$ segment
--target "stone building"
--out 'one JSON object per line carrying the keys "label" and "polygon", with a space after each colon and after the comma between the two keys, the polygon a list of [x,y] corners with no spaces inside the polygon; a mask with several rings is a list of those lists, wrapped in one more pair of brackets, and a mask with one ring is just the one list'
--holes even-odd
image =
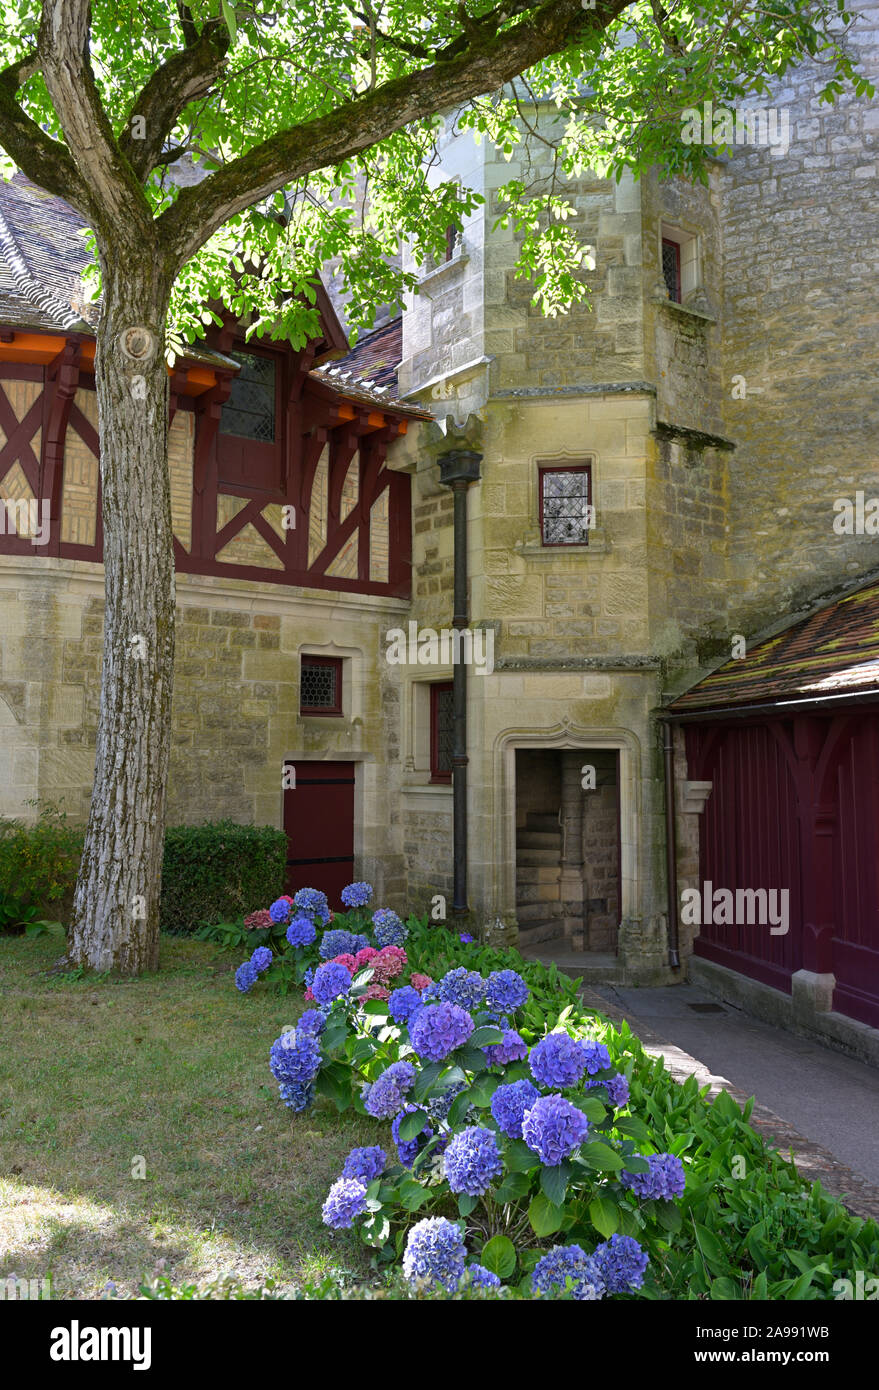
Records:
{"label": "stone building", "polygon": [[[515,234],[497,226],[497,188],[518,174],[539,184],[549,173],[545,147],[527,141],[509,163],[447,121],[436,177],[458,180],[485,195],[442,261],[425,269],[406,309],[349,351],[328,299],[325,336],[298,371],[315,406],[295,416],[296,446],[283,481],[257,516],[241,465],[187,513],[192,446],[211,410],[222,433],[222,399],[174,414],[171,440],[178,459],[180,633],[170,814],[180,820],[224,814],[291,826],[291,861],[337,860],[351,876],[374,879],[383,900],[425,907],[452,896],[451,655],[417,646],[425,631],[452,627],[455,505],[440,462],[457,450],[479,457],[478,479],[467,486],[468,627],[485,659],[467,669],[468,907],[496,938],[535,944],[566,936],[588,976],[648,983],[680,979],[698,934],[669,895],[663,742],[672,739],[677,886],[698,883],[711,779],[689,775],[685,735],[662,716],[673,699],[721,663],[745,656],[761,638],[868,582],[879,565],[872,531],[835,527],[838,499],[879,496],[875,395],[879,194],[877,103],[845,95],[833,107],[819,102],[820,70],[807,63],[763,101],[784,119],[785,141],[760,143],[760,128],[712,163],[705,187],[649,173],[639,181],[585,177],[568,185],[578,230],[594,250],[590,303],[552,320],[530,305],[531,286],[515,277]],[[20,813],[27,796],[63,793],[80,810],[89,790],[101,616],[99,559],[72,540],[76,499],[95,486],[93,454],[88,467],[66,463],[59,549],[1,537],[5,814]],[[0,373],[22,335],[35,332],[32,296],[11,278],[3,287]],[[31,254],[40,195],[31,190],[28,216],[15,212],[21,185],[2,194],[11,235],[36,284],[52,259]],[[243,348],[230,324],[186,370],[230,381]],[[304,846],[305,827],[288,808],[307,784],[320,813],[310,825],[353,823],[347,842]],[[879,11],[868,8],[852,39],[862,71],[877,78]],[[272,509],[291,499],[304,511],[297,560],[289,559]],[[0,457],[0,496],[22,496],[8,444]],[[280,792],[278,766],[294,763],[299,790]],[[360,552],[353,558],[343,527],[356,510]],[[351,447],[374,433],[383,463]],[[201,526],[198,557],[186,548],[186,525]],[[387,539],[384,561],[374,551],[373,528]],[[312,467],[323,468],[312,503]]]}

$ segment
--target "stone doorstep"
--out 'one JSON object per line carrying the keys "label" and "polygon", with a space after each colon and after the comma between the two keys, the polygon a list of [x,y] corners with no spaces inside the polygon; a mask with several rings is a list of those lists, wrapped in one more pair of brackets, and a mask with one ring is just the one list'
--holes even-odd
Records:
{"label": "stone doorstep", "polygon": [[[792,1156],[798,1171],[809,1183],[819,1180],[826,1191],[839,1199],[852,1214],[879,1222],[879,1187],[855,1172],[824,1147],[804,1137],[788,1122],[760,1103],[756,1101],[748,1123],[769,1143],[776,1147],[783,1157]],[[646,1024],[621,1009],[598,990],[584,985],[579,991],[586,1007],[597,1011],[616,1024],[626,1020],[651,1057],[660,1056],[672,1077],[681,1084],[692,1074],[700,1086],[709,1085],[708,1099],[712,1099],[723,1089],[743,1108],[750,1096],[723,1078],[715,1075],[701,1062],[662,1037]]]}

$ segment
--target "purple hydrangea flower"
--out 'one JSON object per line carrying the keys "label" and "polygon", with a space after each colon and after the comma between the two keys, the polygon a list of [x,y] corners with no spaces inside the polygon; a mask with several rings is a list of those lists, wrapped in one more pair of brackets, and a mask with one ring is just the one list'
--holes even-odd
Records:
{"label": "purple hydrangea flower", "polygon": [[235,983],[236,987],[240,992],[245,993],[249,991],[257,981],[258,973],[251,960],[248,960],[240,965],[236,971],[235,976]]}
{"label": "purple hydrangea flower", "polygon": [[273,958],[273,954],[270,948],[263,946],[255,949],[251,957],[250,963],[258,974],[264,972],[271,965]]}
{"label": "purple hydrangea flower", "polygon": [[449,1292],[455,1292],[465,1269],[466,1250],[459,1226],[444,1217],[422,1219],[409,1230],[403,1261],[403,1273],[410,1282],[424,1280],[430,1284],[439,1283]]}
{"label": "purple hydrangea flower", "polygon": [[364,881],[348,884],[341,892],[341,900],[344,905],[350,908],[358,908],[366,905],[372,896],[373,890],[371,885]]}
{"label": "purple hydrangea flower", "polygon": [[413,1015],[422,1005],[421,995],[412,986],[405,986],[391,991],[388,1002],[389,1013],[394,1020],[401,1023],[406,1023],[410,1021]]}
{"label": "purple hydrangea flower", "polygon": [[467,1266],[465,1274],[472,1286],[479,1288],[497,1288],[501,1287],[501,1281],[497,1274],[474,1262]]}
{"label": "purple hydrangea flower", "polygon": [[586,1060],[586,1071],[591,1077],[600,1071],[608,1069],[611,1065],[610,1053],[605,1045],[593,1040],[583,1040],[580,1044]]}
{"label": "purple hydrangea flower", "polygon": [[269,912],[272,921],[276,923],[282,923],[288,920],[292,907],[290,902],[285,898],[279,898],[270,905]]}
{"label": "purple hydrangea flower", "polygon": [[492,1181],[502,1173],[503,1166],[495,1135],[491,1130],[475,1126],[464,1129],[455,1135],[444,1154],[444,1173],[452,1192],[480,1196],[490,1188]]}
{"label": "purple hydrangea flower", "polygon": [[326,894],[319,890],[311,888],[302,888],[294,896],[294,905],[304,911],[312,913],[320,919],[321,923],[326,923],[331,919]]}
{"label": "purple hydrangea flower", "polygon": [[626,1293],[642,1287],[644,1274],[650,1259],[633,1237],[614,1234],[610,1239],[597,1247],[593,1257],[609,1293]]}
{"label": "purple hydrangea flower", "polygon": [[303,913],[299,913],[291,921],[286,932],[286,939],[293,948],[310,946],[316,938],[316,929],[311,918]]}
{"label": "purple hydrangea flower", "polygon": [[532,1274],[532,1291],[551,1297],[566,1291],[568,1278],[572,1281],[570,1292],[577,1301],[596,1301],[601,1299],[605,1291],[605,1284],[601,1270],[596,1260],[585,1253],[580,1246],[572,1244],[568,1246],[555,1246],[537,1262]]}
{"label": "purple hydrangea flower", "polygon": [[459,939],[462,944],[471,944],[476,940],[470,933],[459,933]]}
{"label": "purple hydrangea flower", "polygon": [[478,1008],[483,999],[485,991],[485,982],[478,972],[469,971],[464,967],[459,967],[449,971],[437,982],[435,996],[438,1001],[455,1004],[471,1013]]}
{"label": "purple hydrangea flower", "polygon": [[406,1141],[400,1138],[400,1126],[405,1115],[416,1111],[418,1107],[407,1103],[394,1120],[392,1126],[392,1137],[396,1146],[400,1162],[405,1168],[411,1168],[414,1161],[423,1147],[433,1136],[433,1130],[426,1123],[417,1136]]}
{"label": "purple hydrangea flower", "polygon": [[359,1180],[343,1177],[334,1182],[331,1187],[322,1209],[323,1223],[335,1229],[351,1228],[355,1217],[366,1211],[366,1186]]}
{"label": "purple hydrangea flower", "polygon": [[569,1101],[560,1095],[551,1095],[537,1099],[525,1114],[522,1126],[522,1139],[538,1155],[546,1166],[556,1166],[574,1152],[587,1137],[589,1125],[585,1115]]}
{"label": "purple hydrangea flower", "polygon": [[634,1174],[623,1171],[620,1175],[620,1181],[623,1186],[629,1188],[640,1198],[669,1200],[682,1196],[685,1188],[685,1172],[683,1164],[679,1158],[670,1154],[647,1155],[650,1172]]}
{"label": "purple hydrangea flower", "polygon": [[500,1065],[504,1066],[516,1060],[523,1060],[528,1054],[527,1045],[516,1030],[510,1029],[504,1029],[503,1041],[498,1044],[487,1046],[483,1050],[490,1065]]}
{"label": "purple hydrangea flower", "polygon": [[548,1035],[533,1047],[530,1055],[530,1068],[535,1079],[541,1087],[566,1088],[578,1085],[587,1067],[587,1059],[583,1044],[563,1032],[555,1032]]}
{"label": "purple hydrangea flower", "polygon": [[286,1106],[296,1111],[306,1110],[314,1100],[314,1082],[321,1065],[321,1052],[319,1040],[313,1033],[290,1030],[279,1037],[272,1046],[270,1054],[270,1069],[280,1084],[280,1094]]}
{"label": "purple hydrangea flower", "polygon": [[432,1061],[444,1060],[449,1054],[464,1043],[473,1031],[474,1023],[469,1013],[452,1003],[428,1004],[418,1012],[409,1029],[410,1041],[414,1050],[419,1057]]}
{"label": "purple hydrangea flower", "polygon": [[414,1067],[406,1061],[400,1061],[390,1065],[362,1094],[365,1110],[375,1118],[393,1118],[402,1109],[405,1102],[405,1096],[415,1083],[416,1075]]}
{"label": "purple hydrangea flower", "polygon": [[588,1088],[603,1084],[613,1107],[620,1108],[627,1104],[630,1097],[629,1083],[625,1073],[618,1073],[608,1079],[603,1081],[591,1079],[585,1083]]}
{"label": "purple hydrangea flower", "polygon": [[350,1179],[359,1179],[367,1185],[383,1173],[387,1160],[385,1151],[378,1146],[353,1148],[346,1159],[343,1169],[342,1177]]}
{"label": "purple hydrangea flower", "polygon": [[355,955],[357,950],[356,939],[354,934],[344,929],[333,928],[324,932],[319,947],[319,954],[323,960],[330,960],[340,955],[347,954]]}
{"label": "purple hydrangea flower", "polygon": [[333,961],[328,961],[317,968],[311,986],[312,993],[317,1004],[326,1006],[331,1004],[334,999],[348,995],[353,977],[343,964]]}
{"label": "purple hydrangea flower", "polygon": [[539,1098],[539,1093],[532,1083],[525,1079],[499,1086],[494,1093],[491,1100],[491,1114],[503,1132],[511,1138],[522,1139],[522,1125],[525,1114]]}
{"label": "purple hydrangea flower", "polygon": [[514,970],[505,969],[490,973],[485,988],[486,1007],[502,1015],[511,1015],[528,1000],[529,992],[528,986]]}
{"label": "purple hydrangea flower", "polygon": [[326,1023],[326,1018],[324,1014],[316,1010],[307,1010],[299,1018],[296,1025],[296,1033],[301,1034],[310,1034],[318,1036],[322,1033]]}
{"label": "purple hydrangea flower", "polygon": [[383,908],[377,910],[373,915],[372,920],[376,943],[380,949],[390,945],[401,945],[407,939],[408,931],[397,913],[390,909]]}

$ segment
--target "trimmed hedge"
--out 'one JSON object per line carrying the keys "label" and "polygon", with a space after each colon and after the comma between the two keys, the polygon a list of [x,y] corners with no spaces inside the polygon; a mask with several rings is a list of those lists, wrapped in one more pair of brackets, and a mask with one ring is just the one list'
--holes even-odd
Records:
{"label": "trimmed hedge", "polygon": [[287,841],[284,832],[268,826],[240,825],[229,821],[166,828],[160,916],[163,931],[177,935],[193,933],[206,922],[215,923],[236,918],[252,910],[253,902],[272,901],[283,891],[286,868]]}
{"label": "trimmed hedge", "polygon": [[[286,837],[282,831],[266,826],[241,825],[228,821],[166,828],[160,917],[163,931],[178,935],[193,933],[206,922],[218,923],[250,911],[252,902],[273,901],[283,890],[286,865]],[[33,826],[17,820],[0,821],[0,904],[38,909],[39,915],[69,921],[85,828],[71,823],[56,806],[46,805]]]}

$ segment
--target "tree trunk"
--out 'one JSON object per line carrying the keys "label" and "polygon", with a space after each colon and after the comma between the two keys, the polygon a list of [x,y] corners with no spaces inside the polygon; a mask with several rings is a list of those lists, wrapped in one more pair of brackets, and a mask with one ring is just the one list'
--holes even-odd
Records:
{"label": "tree trunk", "polygon": [[102,249],[103,300],[95,367],[99,418],[106,609],[94,786],[82,860],[75,894],[68,953],[70,963],[129,974],[157,968],[165,793],[169,759],[175,612],[174,567],[167,443],[168,378],[164,358],[164,335],[169,293],[153,247],[131,245]]}

